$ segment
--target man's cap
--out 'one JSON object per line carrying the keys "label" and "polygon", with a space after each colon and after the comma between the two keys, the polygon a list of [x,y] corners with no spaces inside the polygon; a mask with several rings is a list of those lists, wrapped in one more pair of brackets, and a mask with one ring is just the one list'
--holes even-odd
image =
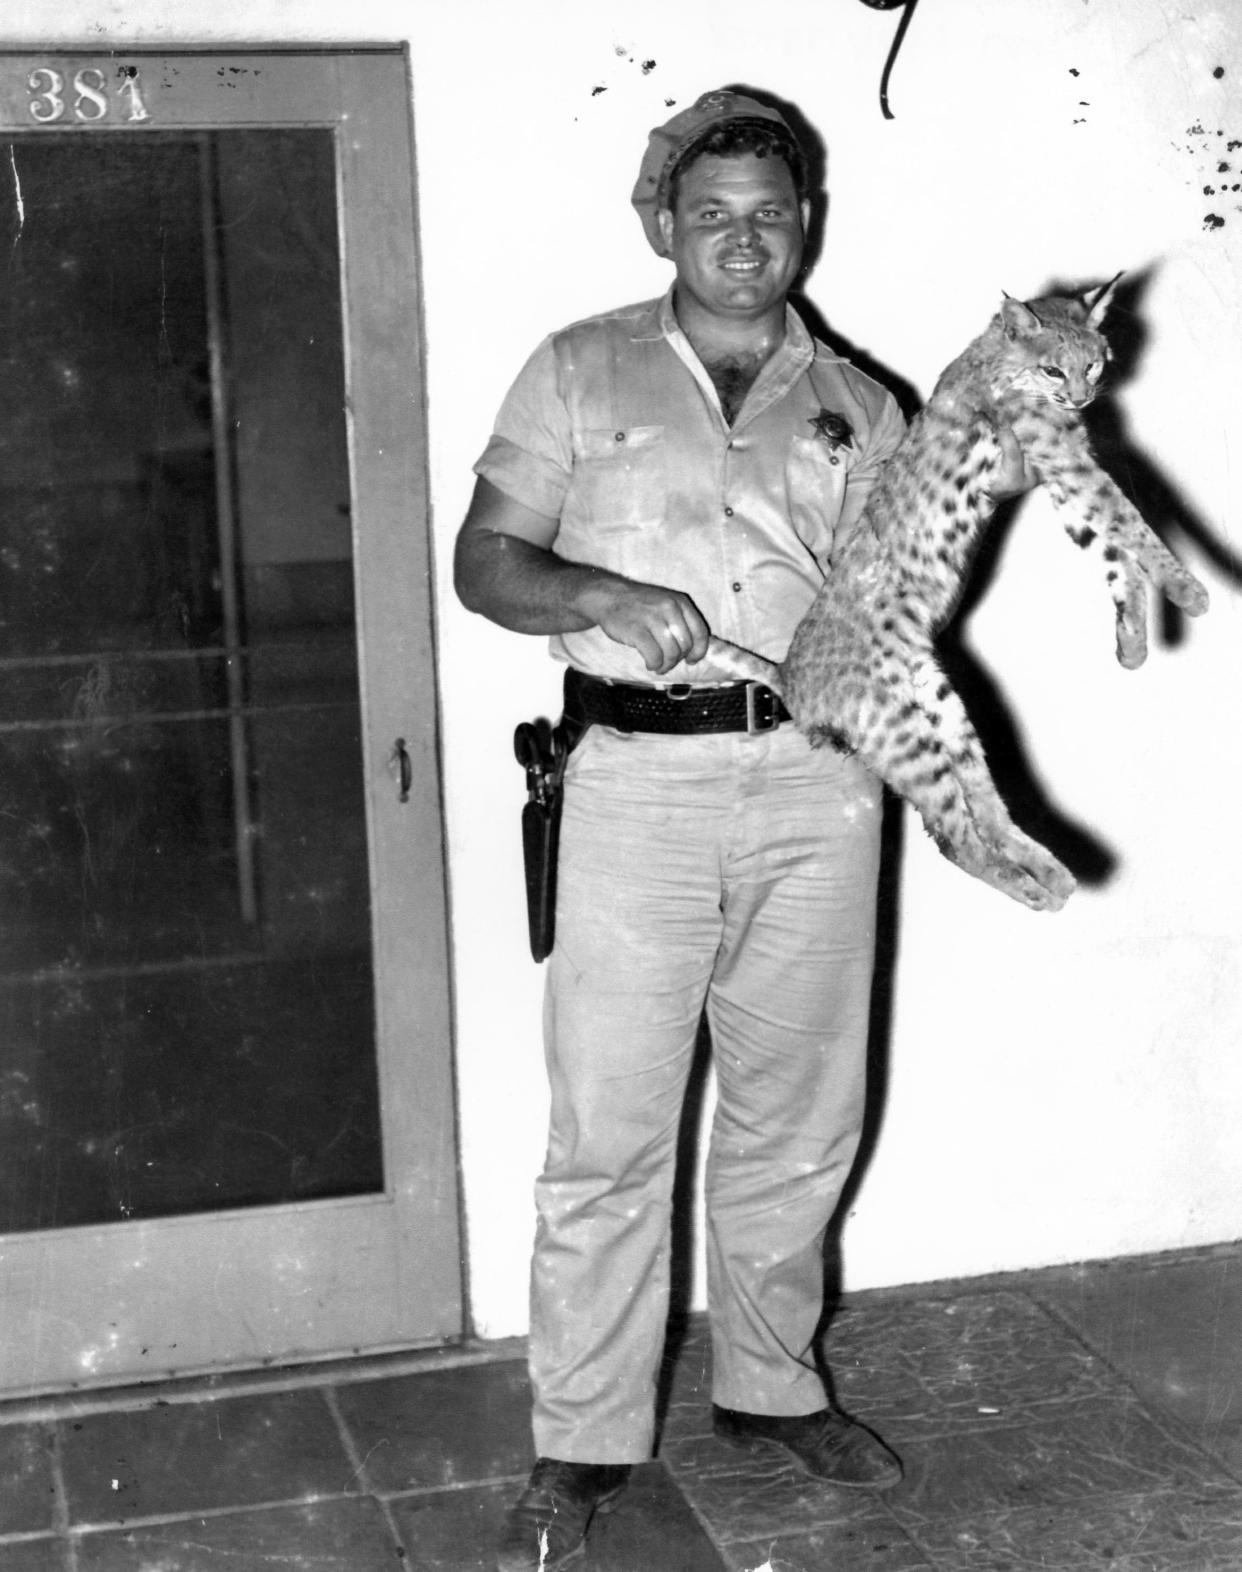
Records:
{"label": "man's cap", "polygon": [[639,216],[649,243],[660,257],[669,254],[659,230],[656,215],[659,208],[666,205],[666,178],[685,149],[704,132],[732,120],[754,120],[771,122],[783,128],[796,143],[796,138],[783,116],[775,109],[752,98],[724,89],[703,94],[694,104],[651,131],[631,200]]}

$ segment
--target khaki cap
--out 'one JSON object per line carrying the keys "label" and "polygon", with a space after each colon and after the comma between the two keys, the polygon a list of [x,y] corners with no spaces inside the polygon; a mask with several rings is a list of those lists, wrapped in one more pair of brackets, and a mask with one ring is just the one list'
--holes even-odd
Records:
{"label": "khaki cap", "polygon": [[639,216],[649,243],[659,256],[669,255],[659,230],[656,213],[665,203],[665,177],[687,146],[708,129],[731,120],[760,120],[778,124],[793,137],[793,132],[782,115],[769,105],[726,89],[705,93],[690,107],[651,131],[631,200]]}

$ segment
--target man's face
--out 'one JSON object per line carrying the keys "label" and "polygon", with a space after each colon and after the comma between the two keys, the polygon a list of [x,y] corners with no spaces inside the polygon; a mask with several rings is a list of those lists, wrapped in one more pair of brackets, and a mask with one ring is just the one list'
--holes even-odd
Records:
{"label": "man's face", "polygon": [[783,301],[799,270],[809,203],[799,202],[788,166],[781,157],[749,154],[733,157],[701,156],[682,172],[675,211],[662,210],[658,216],[662,234],[676,267],[678,288],[709,314],[735,319],[758,317]]}

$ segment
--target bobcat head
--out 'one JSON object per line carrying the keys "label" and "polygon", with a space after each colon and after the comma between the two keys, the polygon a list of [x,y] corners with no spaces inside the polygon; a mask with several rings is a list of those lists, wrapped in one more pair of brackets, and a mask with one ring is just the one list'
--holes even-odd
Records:
{"label": "bobcat head", "polygon": [[1024,303],[1006,295],[997,321],[1001,328],[1003,360],[1001,380],[1004,386],[1039,401],[1079,411],[1092,401],[1111,352],[1100,326],[1120,274],[1093,294],[1084,296],[1050,295]]}

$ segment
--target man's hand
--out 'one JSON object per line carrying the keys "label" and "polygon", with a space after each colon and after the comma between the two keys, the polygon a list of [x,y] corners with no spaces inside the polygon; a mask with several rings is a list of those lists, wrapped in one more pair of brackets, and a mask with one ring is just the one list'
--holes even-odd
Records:
{"label": "man's hand", "polygon": [[1024,494],[1038,484],[1038,478],[1027,468],[1023,451],[1011,427],[999,424],[994,430],[1001,452],[1000,464],[987,490],[988,494],[996,505],[1015,496]]}
{"label": "man's hand", "polygon": [[604,575],[600,580],[579,594],[578,605],[609,637],[636,650],[652,674],[664,675],[683,660],[691,664],[703,659],[711,630],[689,596],[674,590]]}
{"label": "man's hand", "polygon": [[637,650],[649,672],[662,676],[682,661],[697,662],[705,655],[710,630],[691,598],[680,591],[627,579],[617,573],[559,558],[551,548],[559,528],[558,520],[526,508],[480,477],[468,515],[458,535],[455,557],[455,582],[462,604],[507,628],[526,633],[557,633],[599,627],[613,640]]}

